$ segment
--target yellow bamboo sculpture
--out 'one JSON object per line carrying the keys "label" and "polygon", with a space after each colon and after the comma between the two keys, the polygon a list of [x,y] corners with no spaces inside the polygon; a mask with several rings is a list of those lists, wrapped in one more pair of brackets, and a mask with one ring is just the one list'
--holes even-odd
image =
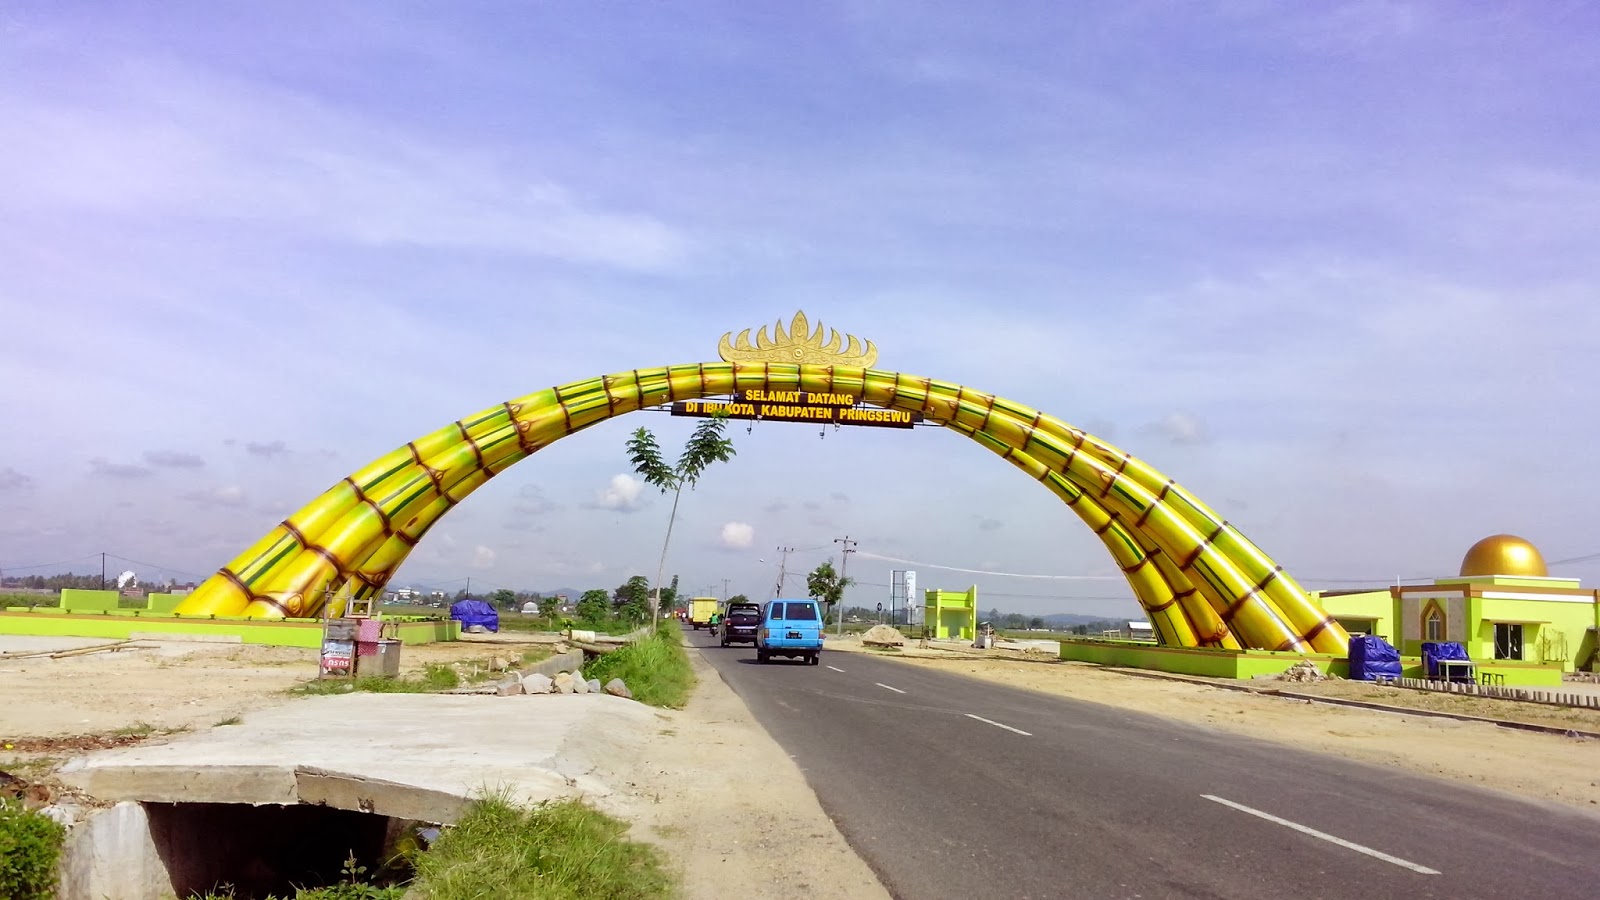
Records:
{"label": "yellow bamboo sculpture", "polygon": [[329,600],[341,608],[346,597],[366,598],[380,591],[428,529],[452,507],[499,472],[558,440],[603,420],[644,408],[753,390],[789,390],[854,395],[865,405],[920,413],[924,420],[966,435],[1009,461],[1058,496],[1098,535],[1124,574],[1163,642],[1171,646],[1262,649],[1346,655],[1348,636],[1294,580],[1249,540],[1171,479],[1107,442],[1029,407],[958,385],[870,368],[878,352],[872,343],[823,341],[823,328],[812,331],[802,313],[768,340],[764,327],[753,346],[746,333],[721,343],[722,361],[626,371],[539,391],[477,413],[404,445],[345,478],[276,527],[199,587],[176,612],[225,616],[298,617],[318,615]]}

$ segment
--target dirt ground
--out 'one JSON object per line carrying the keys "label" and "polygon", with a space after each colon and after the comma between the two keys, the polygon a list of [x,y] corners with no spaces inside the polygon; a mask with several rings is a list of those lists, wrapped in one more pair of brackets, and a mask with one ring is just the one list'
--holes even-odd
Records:
{"label": "dirt ground", "polygon": [[[682,874],[688,900],[709,900],[730,896],[769,900],[808,894],[856,900],[878,900],[889,896],[822,810],[798,768],[708,665],[691,653],[700,682],[686,711],[658,711],[659,728],[643,742],[643,753],[619,741],[618,757],[607,761],[605,779],[619,795],[606,804],[635,822],[636,834],[665,848]],[[36,783],[48,782],[51,769],[81,752],[167,738],[171,734],[219,725],[244,712],[297,701],[291,689],[316,677],[316,650],[205,643],[163,643],[54,658],[26,654],[108,642],[0,638],[0,769]],[[558,645],[551,637],[474,635],[469,641],[404,647],[401,653],[402,675],[418,674],[430,663],[460,664],[468,673],[495,657],[514,660],[527,650],[545,656]],[[762,791],[752,794],[728,772],[761,771]]]}
{"label": "dirt ground", "polygon": [[[208,727],[248,711],[274,706],[294,699],[287,691],[316,678],[318,650],[195,642],[133,642],[117,650],[59,657],[32,655],[56,649],[107,645],[114,642],[82,639],[34,639],[6,636],[0,639],[0,743],[20,738],[64,738],[127,731],[144,733],[180,731]],[[523,637],[509,640],[480,640],[408,646],[401,648],[401,675],[419,674],[429,663],[460,663],[463,673],[487,672],[494,657],[516,661],[525,650],[548,656],[553,641]]]}
{"label": "dirt ground", "polygon": [[[801,772],[711,668],[692,653],[700,683],[687,710],[657,712],[658,729],[645,741],[642,758],[613,760],[610,779],[639,834],[667,849],[682,871],[689,898],[741,896],[762,900],[806,894],[848,898],[886,898],[883,888],[822,811]],[[1150,713],[1311,750],[1587,808],[1600,804],[1600,741],[1510,730],[1489,725],[1329,706],[1127,674],[1088,665],[1006,654],[911,650],[893,655],[907,665],[932,667],[1004,684]],[[291,689],[316,677],[315,650],[173,642],[55,658],[24,655],[42,649],[21,638],[0,638],[0,769],[38,780],[61,761],[79,752],[140,741],[161,741],[167,733],[217,726],[246,711],[297,701]],[[515,635],[466,642],[402,648],[402,672],[415,674],[431,663],[462,663],[466,667],[552,650],[553,638]],[[727,772],[753,769],[762,772],[762,794],[746,793]],[[1343,694],[1373,689],[1347,684],[1271,686]],[[866,653],[858,641],[829,642],[830,649]],[[1600,731],[1586,720],[1562,719],[1570,727]],[[795,865],[794,847],[806,847],[804,869]],[[1589,716],[1536,709],[1528,715]],[[1440,697],[1427,702],[1458,703],[1461,698]]]}
{"label": "dirt ground", "polygon": [[[1384,766],[1392,766],[1543,800],[1556,801],[1594,811],[1600,803],[1600,740],[1527,732],[1485,724],[1348,708],[1126,674],[1089,664],[1044,659],[1024,660],[1013,654],[956,653],[910,648],[897,653],[881,653],[907,664],[954,672],[998,683],[1154,714],[1305,749]],[[1365,688],[1351,683],[1325,682],[1320,685],[1274,683],[1268,686],[1293,691],[1353,695],[1374,691],[1366,700],[1385,703],[1383,692],[1399,692],[1394,688]],[[1480,700],[1468,710],[1458,701],[1471,698],[1429,697],[1426,703],[1478,715],[1498,701]],[[1588,711],[1547,712],[1563,727],[1600,731],[1588,722]],[[853,652],[874,652],[848,640],[828,643],[829,649]]]}

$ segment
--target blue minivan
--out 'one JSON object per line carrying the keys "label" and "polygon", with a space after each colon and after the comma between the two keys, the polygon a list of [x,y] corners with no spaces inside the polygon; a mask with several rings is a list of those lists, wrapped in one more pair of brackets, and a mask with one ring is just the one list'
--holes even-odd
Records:
{"label": "blue minivan", "polygon": [[756,640],[757,660],[764,663],[772,656],[798,657],[811,665],[818,665],[823,644],[822,617],[818,601],[811,599],[789,599],[779,598],[767,602],[763,607]]}

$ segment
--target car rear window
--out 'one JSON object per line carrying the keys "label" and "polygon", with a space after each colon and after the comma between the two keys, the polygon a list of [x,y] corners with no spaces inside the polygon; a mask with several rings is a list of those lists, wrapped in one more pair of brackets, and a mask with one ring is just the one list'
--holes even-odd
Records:
{"label": "car rear window", "polygon": [[811,603],[789,603],[786,618],[790,620],[809,620],[813,621],[818,619],[816,608]]}
{"label": "car rear window", "polygon": [[749,624],[758,621],[759,617],[758,613],[751,611],[740,610],[730,614],[730,621],[740,624]]}

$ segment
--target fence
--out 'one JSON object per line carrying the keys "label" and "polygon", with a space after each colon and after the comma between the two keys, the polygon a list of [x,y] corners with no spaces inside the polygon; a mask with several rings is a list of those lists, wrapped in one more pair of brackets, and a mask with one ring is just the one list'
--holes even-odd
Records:
{"label": "fence", "polygon": [[1412,689],[1467,695],[1559,706],[1576,707],[1600,710],[1600,696],[1587,694],[1577,694],[1481,684],[1473,682],[1445,682],[1414,678],[1402,677],[1397,679],[1384,679],[1379,683]]}

